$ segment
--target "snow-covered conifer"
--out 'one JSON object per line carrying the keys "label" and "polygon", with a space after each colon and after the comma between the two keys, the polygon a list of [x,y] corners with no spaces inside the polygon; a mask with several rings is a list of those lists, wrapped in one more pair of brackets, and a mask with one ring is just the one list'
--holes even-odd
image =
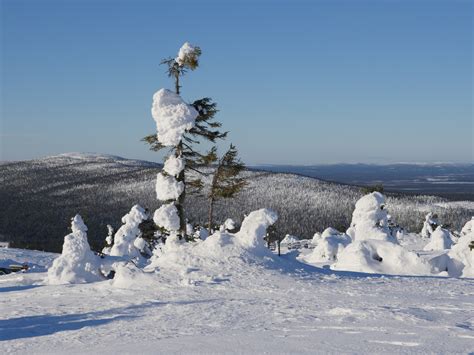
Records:
{"label": "snow-covered conifer", "polygon": [[391,235],[388,224],[387,212],[385,208],[385,199],[384,195],[378,192],[373,192],[364,196],[357,201],[350,226],[346,233],[354,240],[365,240],[372,239],[396,242],[396,239]]}
{"label": "snow-covered conifer", "polygon": [[[187,235],[184,205],[186,194],[202,188],[202,179],[186,180],[185,172],[190,169],[199,172],[199,166],[209,162],[209,153],[205,154],[198,152],[193,146],[203,139],[213,142],[217,139],[225,138],[227,132],[221,132],[217,129],[222,125],[212,120],[217,112],[216,105],[208,98],[197,100],[188,105],[180,96],[180,78],[189,70],[194,70],[199,66],[200,48],[187,42],[180,48],[177,56],[162,61],[168,68],[168,76],[174,79],[175,93],[165,89],[160,89],[153,97],[152,115],[156,123],[157,133],[147,136],[143,140],[150,144],[150,150],[158,151],[164,148],[170,148],[170,154],[165,161],[163,171],[157,175],[156,190],[157,198],[168,205],[166,209],[170,211],[169,203],[173,203],[176,209],[179,220],[178,232],[183,236]],[[175,226],[175,221],[163,221],[165,211],[161,210],[158,214],[162,229],[164,225]],[[174,218],[174,214],[168,215]]]}
{"label": "snow-covered conifer", "polygon": [[140,232],[139,225],[148,218],[146,211],[139,204],[132,207],[129,213],[122,218],[123,225],[119,228],[114,237],[114,242],[109,255],[116,256],[120,256],[134,258],[140,255],[140,250],[135,245],[135,239],[140,236]]}
{"label": "snow-covered conifer", "polygon": [[91,251],[87,238],[87,228],[80,215],[76,215],[72,220],[71,226],[72,232],[65,237],[62,252],[60,256],[54,260],[52,265],[48,270],[48,274],[47,283],[52,284],[81,283],[96,281],[103,279],[99,269],[100,267],[100,258]]}
{"label": "snow-covered conifer", "polygon": [[431,235],[436,229],[439,225],[438,218],[439,217],[431,212],[425,216],[425,219],[421,233],[420,233],[423,238],[430,238]]}
{"label": "snow-covered conifer", "polygon": [[107,255],[110,254],[110,251],[113,245],[114,233],[114,229],[111,225],[107,225],[108,234],[106,238],[105,239],[105,246],[102,251],[102,253]]}

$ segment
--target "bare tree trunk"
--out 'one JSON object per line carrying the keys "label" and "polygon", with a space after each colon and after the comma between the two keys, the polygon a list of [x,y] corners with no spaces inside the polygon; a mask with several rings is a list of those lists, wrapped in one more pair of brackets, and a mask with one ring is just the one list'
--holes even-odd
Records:
{"label": "bare tree trunk", "polygon": [[178,72],[175,76],[175,88],[176,94],[178,94],[179,96],[180,92],[179,78],[179,74]]}

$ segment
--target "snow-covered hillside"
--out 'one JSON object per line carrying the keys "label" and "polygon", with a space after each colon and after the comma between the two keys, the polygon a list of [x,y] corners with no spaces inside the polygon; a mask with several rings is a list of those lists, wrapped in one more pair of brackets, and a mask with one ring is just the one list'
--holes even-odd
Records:
{"label": "snow-covered hillside", "polygon": [[[193,269],[178,265],[162,265],[160,271],[139,278],[121,285],[112,280],[86,284],[49,286],[43,283],[46,273],[9,274],[0,278],[1,307],[0,324],[0,352],[5,353],[152,353],[371,353],[468,353],[474,351],[474,288],[472,280],[431,277],[395,277],[331,271],[297,263],[294,252],[280,257],[249,258],[242,255],[226,260],[225,264],[208,261]],[[28,260],[39,265],[51,264],[53,254],[2,248],[0,257],[23,262],[27,252]]]}
{"label": "snow-covered hillside", "polygon": [[[107,223],[118,229],[121,217],[137,203],[153,212],[160,206],[155,194],[156,174],[162,166],[151,162],[124,159],[116,156],[79,153],[70,153],[52,157],[29,161],[5,163],[0,170],[0,238],[13,241],[17,246],[60,252],[63,237],[68,229],[69,219],[79,212],[89,227],[89,241],[94,250],[101,250],[107,231]],[[228,217],[240,222],[246,213],[264,207],[272,208],[279,213],[279,219],[275,227],[280,235],[291,234],[299,237],[310,238],[317,232],[331,226],[344,231],[349,225],[355,202],[362,195],[359,188],[327,182],[291,174],[278,174],[248,170],[245,174],[249,179],[249,186],[234,199],[217,201],[216,222],[221,223]],[[452,228],[459,229],[474,212],[472,203],[449,203],[441,198],[425,196],[417,197],[388,195],[388,203],[392,217],[400,224],[412,231],[417,232],[421,229],[425,214],[430,211],[438,214],[442,223],[450,224]],[[200,196],[188,195],[186,209],[189,219],[195,223],[207,222],[207,202]]]}

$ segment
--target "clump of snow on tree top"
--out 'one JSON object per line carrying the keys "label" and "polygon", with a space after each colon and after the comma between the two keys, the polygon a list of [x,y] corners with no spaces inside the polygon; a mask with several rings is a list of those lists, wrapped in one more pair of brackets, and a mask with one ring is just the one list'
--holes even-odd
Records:
{"label": "clump of snow on tree top", "polygon": [[178,53],[178,55],[175,59],[176,63],[178,63],[178,65],[183,66],[190,63],[195,63],[200,54],[200,51],[198,47],[192,45],[188,42],[185,42],[180,49]]}

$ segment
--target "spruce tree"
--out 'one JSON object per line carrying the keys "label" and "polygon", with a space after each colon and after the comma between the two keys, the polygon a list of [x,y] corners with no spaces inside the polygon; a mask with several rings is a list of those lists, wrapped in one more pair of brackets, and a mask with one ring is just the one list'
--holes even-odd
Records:
{"label": "spruce tree", "polygon": [[231,144],[229,150],[217,161],[216,150],[214,147],[208,154],[208,159],[216,161],[217,163],[213,176],[208,196],[209,202],[209,211],[208,222],[209,234],[212,234],[212,229],[214,205],[217,200],[221,198],[232,198],[244,188],[247,183],[244,178],[240,177],[240,173],[245,169],[245,165],[237,158],[238,152],[235,146]]}
{"label": "spruce tree", "polygon": [[[184,204],[187,193],[200,191],[204,185],[199,177],[192,180],[186,181],[186,172],[194,171],[202,175],[201,166],[209,163],[213,158],[213,151],[206,153],[199,152],[195,147],[202,141],[209,141],[213,143],[218,139],[222,139],[226,137],[227,133],[219,130],[221,123],[214,120],[215,115],[218,112],[216,103],[210,98],[206,97],[194,101],[191,105],[198,113],[193,127],[184,133],[181,140],[176,146],[171,147],[166,147],[160,143],[157,134],[152,134],[145,137],[142,140],[149,144],[152,151],[159,151],[165,148],[170,148],[171,154],[184,161],[184,169],[180,171],[176,178],[179,184],[182,181],[184,188],[182,192],[174,203],[178,213],[179,219],[179,230],[182,237],[186,236],[186,220],[184,208]],[[195,70],[199,65],[199,58],[201,54],[201,48],[193,46],[186,42],[181,48],[176,58],[169,58],[162,60],[161,64],[166,65],[168,76],[174,80],[175,93],[180,96],[181,90],[180,78],[184,76],[188,70]]]}

